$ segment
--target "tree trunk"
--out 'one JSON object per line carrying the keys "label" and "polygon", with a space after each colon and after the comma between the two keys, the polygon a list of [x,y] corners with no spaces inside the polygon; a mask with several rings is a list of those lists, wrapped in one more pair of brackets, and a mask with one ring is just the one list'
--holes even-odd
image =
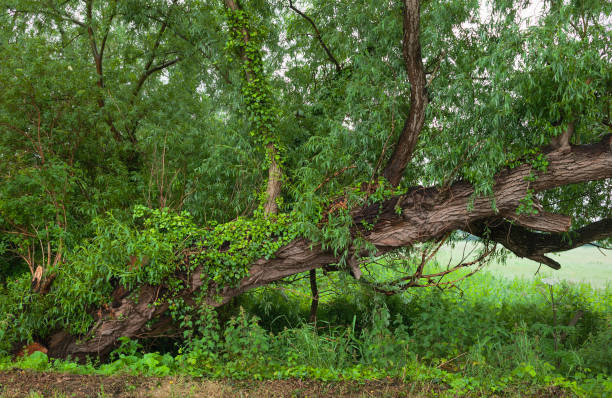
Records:
{"label": "tree trunk", "polygon": [[266,193],[266,201],[264,207],[264,214],[269,215],[278,213],[278,205],[277,200],[280,195],[282,187],[282,171],[278,161],[278,152],[273,143],[269,143],[267,147],[268,155],[270,159],[270,163],[268,173],[268,179]]}
{"label": "tree trunk", "polygon": [[[264,207],[264,215],[278,214],[278,205],[277,200],[280,195],[282,187],[282,170],[279,161],[279,152],[274,143],[271,142],[266,145],[266,153],[269,160],[268,173],[268,177]],[[251,69],[253,64],[245,50],[241,49],[239,52],[243,63],[245,76],[244,76],[246,83],[251,83],[255,80],[256,76],[255,72]],[[225,4],[227,8],[234,12],[242,10],[241,6],[237,0],[225,0]],[[251,33],[244,26],[240,31],[243,40],[246,46],[251,41]],[[259,131],[258,133],[264,135],[271,133],[269,132]]]}
{"label": "tree trunk", "polygon": [[316,325],[317,318],[317,314],[319,299],[318,289],[316,275],[316,269],[309,270],[309,275],[311,291],[311,305],[310,309],[309,322]]}
{"label": "tree trunk", "polygon": [[[528,164],[497,173],[493,197],[496,209],[491,204],[491,197],[473,197],[474,189],[468,183],[459,182],[444,190],[433,187],[414,187],[405,194],[393,197],[381,202],[353,210],[354,231],[371,243],[379,253],[439,238],[454,230],[474,230],[475,234],[483,233],[482,224],[490,220],[499,220],[502,214],[513,214],[528,190],[541,191],[569,184],[608,178],[612,178],[612,135],[608,135],[597,144],[572,147],[570,152],[553,152],[548,154],[549,164],[546,172],[536,173],[536,180],[530,182],[525,178],[534,172]],[[132,337],[146,332],[146,323],[166,312],[168,304],[152,305],[163,291],[163,287],[142,286],[135,296],[137,300],[127,297],[121,298],[116,309],[100,311],[101,316],[86,336],[71,336],[62,331],[52,335],[48,343],[50,355],[58,357],[70,356],[80,358],[86,355],[105,355],[115,347],[118,338],[122,336]],[[244,292],[279,280],[291,275],[313,270],[338,262],[338,257],[318,245],[299,238],[279,249],[273,258],[256,260],[251,266],[249,275],[242,280],[237,287],[225,288],[218,292],[212,290],[208,292],[208,304],[218,307]],[[528,258],[529,250],[535,250],[536,257],[548,252],[567,250],[573,247],[556,235],[538,245],[531,240],[512,239],[512,235],[499,233],[494,228],[489,238],[511,247]],[[612,235],[612,224],[607,220],[582,229],[584,239],[601,239]],[[202,286],[201,269],[196,269],[191,276],[189,287],[180,292],[180,296],[188,300]],[[556,226],[552,227],[550,214],[542,213],[542,230],[569,228],[564,218],[557,218]],[[521,218],[517,217],[513,222],[521,228],[539,229],[536,215],[529,218],[526,227],[520,227]],[[375,226],[369,231],[362,228],[362,220]],[[537,234],[541,241],[549,235]],[[473,210],[468,210],[471,201]],[[349,253],[357,256],[361,253]]]}

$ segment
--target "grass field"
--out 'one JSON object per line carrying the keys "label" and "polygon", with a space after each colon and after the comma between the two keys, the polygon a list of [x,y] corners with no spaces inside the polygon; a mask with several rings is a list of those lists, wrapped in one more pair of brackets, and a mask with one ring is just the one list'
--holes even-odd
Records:
{"label": "grass field", "polygon": [[[509,255],[505,262],[497,261],[487,266],[483,271],[510,279],[519,278],[529,280],[533,280],[541,278],[552,278],[577,283],[586,283],[595,288],[602,288],[612,283],[612,251],[600,250],[593,246],[583,246],[569,251],[550,255],[554,259],[561,264],[561,270],[554,270],[544,265],[541,266],[537,263],[528,259],[518,257],[513,254]],[[462,258],[464,253],[468,253],[476,246],[475,242],[469,241],[464,243],[457,243],[455,247],[445,246],[439,252],[436,258],[440,264],[447,264],[451,259],[456,262]]]}

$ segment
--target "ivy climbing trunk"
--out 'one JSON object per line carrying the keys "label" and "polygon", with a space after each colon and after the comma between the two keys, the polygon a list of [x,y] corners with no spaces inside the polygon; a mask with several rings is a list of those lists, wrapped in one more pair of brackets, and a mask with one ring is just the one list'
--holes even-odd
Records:
{"label": "ivy climbing trunk", "polygon": [[237,0],[225,0],[225,4],[228,9],[228,17],[230,24],[230,30],[231,38],[229,47],[236,49],[242,62],[243,80],[243,93],[253,128],[251,134],[264,143],[268,168],[268,176],[264,206],[264,215],[278,214],[278,200],[282,187],[282,177],[281,160],[278,142],[278,138],[275,133],[274,126],[275,121],[272,98],[264,70],[261,51],[261,45],[258,41],[253,39],[252,31],[255,27],[252,24],[251,18],[245,11]]}

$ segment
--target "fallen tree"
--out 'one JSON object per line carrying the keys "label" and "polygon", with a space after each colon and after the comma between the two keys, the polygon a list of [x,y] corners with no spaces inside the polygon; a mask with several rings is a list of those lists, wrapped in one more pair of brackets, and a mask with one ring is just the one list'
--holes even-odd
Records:
{"label": "fallen tree", "polygon": [[[528,164],[498,173],[494,187],[495,209],[491,206],[491,198],[476,198],[472,209],[468,211],[468,205],[474,194],[473,188],[467,183],[456,183],[445,191],[435,188],[414,187],[406,193],[366,207],[353,210],[354,225],[358,226],[363,220],[372,223],[373,227],[369,232],[355,226],[354,234],[362,233],[364,238],[376,248],[376,254],[381,254],[396,248],[409,247],[417,243],[438,239],[452,231],[460,229],[502,244],[519,256],[529,258],[558,270],[559,264],[543,254],[568,250],[580,245],[612,236],[612,224],[610,219],[602,220],[578,229],[570,241],[563,240],[563,232],[569,231],[570,225],[567,217],[542,212],[529,217],[529,221],[523,226],[521,217],[513,216],[529,186],[537,192],[567,184],[612,177],[612,135],[607,135],[600,143],[573,147],[569,153],[550,153],[547,171],[536,174],[534,183],[527,178],[532,171]],[[49,343],[50,355],[81,357],[88,355],[104,355],[114,348],[119,337],[138,335],[145,332],[150,336],[164,332],[165,328],[145,328],[146,323],[160,316],[168,309],[168,305],[154,306],[162,286],[142,286],[135,297],[123,297],[117,307],[99,313],[97,322],[87,336],[73,336],[63,331],[51,337]],[[241,280],[236,287],[226,287],[219,290],[215,285],[203,286],[200,268],[191,273],[188,288],[179,294],[186,299],[200,289],[209,289],[207,303],[212,306],[219,306],[247,291],[282,279],[289,276],[338,263],[338,256],[305,239],[297,239],[278,249],[273,258],[256,260],[249,268],[249,275]],[[349,251],[349,258],[355,259],[360,254]]]}
{"label": "fallen tree", "polygon": [[[216,234],[214,227],[177,236],[166,249],[163,277],[135,275],[163,262],[149,253],[118,250],[106,275],[95,275],[107,291],[81,311],[93,320],[86,331],[72,332],[67,319],[59,330],[41,334],[52,357],[106,356],[122,337],[140,338],[160,336],[175,325],[169,313],[174,302],[217,307],[248,291],[300,273],[319,270],[348,272],[360,280],[362,262],[431,241],[435,248],[425,250],[411,273],[386,285],[364,281],[380,293],[394,294],[409,288],[440,285],[442,276],[484,260],[500,245],[518,255],[558,270],[560,264],[545,255],[612,237],[610,181],[612,177],[612,136],[610,132],[610,90],[606,47],[610,37],[601,34],[601,20],[606,11],[594,8],[587,19],[569,4],[564,11],[551,4],[537,25],[522,31],[512,16],[494,10],[488,22],[478,22],[479,10],[466,5],[458,18],[442,4],[405,0],[401,4],[369,6],[368,23],[347,24],[333,42],[349,42],[336,51],[325,39],[338,33],[339,11],[327,13],[324,2],[315,1],[307,11],[290,1],[287,7],[250,6],[236,0],[224,0],[222,9],[162,2],[146,12],[118,9],[86,0],[84,19],[67,3],[10,8],[16,31],[26,32],[30,17],[50,18],[62,28],[55,32],[65,51],[72,45],[65,28],[84,38],[95,63],[95,106],[106,129],[103,137],[115,139],[117,161],[132,174],[141,167],[143,176],[119,175],[116,182],[149,180],[146,200],[149,207],[168,208],[174,199],[181,209],[189,195],[190,178],[205,173],[199,164],[188,175],[180,148],[174,160],[174,176],[166,170],[166,130],[163,148],[146,151],[138,140],[160,119],[143,117],[157,90],[164,92],[166,82],[160,77],[148,93],[141,88],[157,72],[166,71],[179,87],[186,71],[193,73],[206,58],[210,76],[194,78],[191,89],[177,104],[199,90],[226,100],[241,96],[240,108],[219,106],[209,123],[232,132],[236,148],[258,162],[223,167],[228,145],[223,134],[216,138],[209,157],[221,166],[217,170],[250,168],[267,170],[267,176],[244,189],[263,203],[263,219],[244,227],[255,229],[270,245],[261,253],[240,245],[238,234],[197,240],[193,233]],[[50,199],[48,219],[32,221],[8,205],[0,208],[10,248],[28,265],[34,301],[64,295],[71,278],[78,284],[78,271],[66,277],[66,263],[84,247],[67,248],[71,222],[83,216],[68,186],[91,203],[104,196],[100,191],[91,198],[79,177],[90,170],[76,170],[81,137],[67,142],[73,145],[66,152],[62,138],[53,138],[54,127],[74,98],[56,99],[54,90],[42,100],[24,90],[14,95],[30,106],[26,120],[0,121],[9,131],[26,138],[35,159],[32,174],[66,168],[40,191]],[[113,83],[104,80],[104,49],[108,38],[117,35],[116,47],[133,42],[124,27],[146,25],[152,40],[131,51],[142,56],[140,78],[121,92],[122,79],[116,81],[117,98],[109,94]],[[478,258],[432,274],[423,268],[451,233],[459,230],[480,237],[487,246]],[[243,170],[223,180],[211,174],[208,181],[220,180],[212,198],[240,196],[245,174],[260,176],[259,171]],[[294,31],[306,32],[294,51],[291,42],[281,43],[281,27],[270,36],[262,26],[273,20],[276,12],[285,15]],[[335,241],[310,232],[287,233],[290,214],[300,214],[312,230],[345,229],[346,233]],[[203,16],[199,23],[217,22],[223,27],[197,32],[179,18],[193,9]],[[282,67],[267,59],[266,47],[282,60],[308,58],[308,62],[280,77]],[[207,107],[192,103],[182,119],[172,119],[198,130],[194,109],[211,111],[218,104],[213,100]],[[377,33],[358,30],[384,19],[390,49],[376,42]],[[229,61],[222,60],[201,43],[212,36],[219,52],[229,52]],[[25,204],[33,195],[26,190],[18,196],[10,184],[5,190]],[[313,300],[318,298],[315,273],[310,273]],[[255,217],[250,203],[235,213]],[[118,283],[124,270],[131,271],[129,284]],[[15,178],[15,169],[4,167],[7,182]],[[182,177],[182,191],[175,197],[171,191]],[[61,314],[60,299],[46,306]],[[579,68],[571,69],[570,55],[580,58]],[[236,256],[235,267],[217,260]],[[61,168],[48,159],[67,157]],[[558,39],[561,30],[573,29],[574,34]],[[170,73],[168,68],[186,64],[185,70]],[[297,76],[311,76],[300,89]],[[396,132],[396,118],[403,118],[402,131]],[[205,150],[208,135],[190,137],[202,141]],[[8,147],[7,158],[23,149]],[[361,12],[348,6],[344,11],[361,16]],[[108,240],[128,239],[131,231]],[[265,197],[256,194],[265,181]],[[82,264],[100,266],[87,257]],[[385,77],[366,87],[366,80]],[[219,31],[227,36],[220,47]],[[209,275],[214,262],[218,276]],[[43,102],[60,103],[58,110]],[[582,212],[587,197],[590,211]],[[84,243],[96,234],[82,235]],[[200,198],[199,206],[213,202]],[[105,104],[114,101],[117,111]],[[158,207],[150,201],[157,194]]]}

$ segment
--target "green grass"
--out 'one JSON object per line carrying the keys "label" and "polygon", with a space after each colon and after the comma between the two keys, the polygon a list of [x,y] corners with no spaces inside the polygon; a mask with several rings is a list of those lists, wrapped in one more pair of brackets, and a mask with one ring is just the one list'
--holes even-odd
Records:
{"label": "green grass", "polygon": [[[543,278],[553,278],[575,283],[585,283],[595,288],[603,288],[612,283],[612,251],[600,250],[592,246],[583,246],[572,250],[556,254],[552,254],[549,256],[561,264],[561,270],[554,270],[528,259],[518,257],[513,254],[509,255],[504,263],[500,261],[493,262],[483,270],[508,279],[520,278],[531,281]],[[436,258],[441,264],[446,264],[451,258],[455,261],[460,260],[464,252],[468,253],[475,247],[475,242],[463,242],[456,244],[453,249],[448,245],[441,248]]]}

